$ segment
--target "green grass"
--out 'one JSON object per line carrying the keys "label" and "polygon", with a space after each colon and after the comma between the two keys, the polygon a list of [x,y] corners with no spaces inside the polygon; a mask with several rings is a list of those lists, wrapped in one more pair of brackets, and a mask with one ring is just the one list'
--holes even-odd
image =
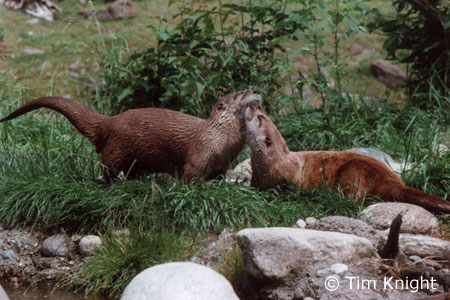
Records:
{"label": "green grass", "polygon": [[111,237],[104,240],[102,245],[96,251],[93,257],[88,258],[81,267],[68,281],[82,282],[81,289],[84,289],[87,294],[94,294],[101,295],[109,299],[120,296],[128,283],[140,272],[151,266],[163,263],[182,260],[192,247],[193,243],[192,239],[174,234],[169,232],[152,232],[145,233],[141,232],[135,233],[128,237]]}
{"label": "green grass", "polygon": [[[300,218],[339,215],[357,217],[364,203],[355,203],[343,196],[341,192],[325,187],[312,190],[298,190],[291,186],[282,186],[275,190],[261,191],[220,180],[184,184],[163,174],[132,181],[120,180],[109,186],[99,183],[99,156],[92,145],[60,115],[42,110],[0,125],[0,224],[13,227],[30,225],[39,230],[85,233],[100,232],[107,236],[103,245],[72,279],[81,285],[87,293],[111,296],[120,294],[124,287],[137,272],[154,264],[188,258],[199,246],[198,242],[226,227],[236,230],[246,227],[291,226]],[[450,149],[450,99],[430,90],[429,100],[440,104],[432,109],[422,110],[405,105],[401,91],[391,92],[368,75],[369,61],[363,60],[347,69],[351,73],[343,82],[347,92],[387,98],[400,106],[367,107],[357,100],[330,94],[330,107],[315,110],[281,94],[272,96],[284,103],[295,102],[298,110],[272,116],[291,150],[343,150],[353,147],[370,147],[382,150],[397,159],[415,163],[413,170],[401,175],[405,183],[444,199],[450,199],[450,150],[442,151],[442,145]],[[65,11],[56,23],[25,24],[30,17],[0,8],[0,28],[4,28],[4,38],[0,45],[0,116],[4,116],[29,98],[51,94],[69,95],[86,103],[100,112],[108,112],[108,103],[89,101],[95,97],[87,87],[86,80],[92,76],[97,80],[102,80],[91,69],[94,63],[103,63],[120,52],[119,62],[135,51],[141,51],[154,42],[155,37],[147,27],[156,24],[155,15],[170,17],[172,12],[162,0],[137,2],[139,17],[132,20],[101,23],[101,36],[93,19],[84,20],[74,16],[75,11],[83,9],[76,0],[66,0],[60,4]],[[243,265],[237,247],[223,255],[225,262],[216,268],[236,285]],[[381,51],[382,36],[359,34],[354,39],[342,40],[343,52],[347,53],[353,43]],[[443,237],[450,238],[450,215],[439,216]],[[20,52],[24,46],[46,50],[44,55],[25,56]],[[68,67],[80,59],[79,78],[71,77]],[[128,227],[131,237],[115,237],[111,231]],[[307,69],[314,63],[307,56],[299,62]],[[380,0],[370,4],[379,7],[390,1]],[[240,154],[239,161],[248,157],[248,149]],[[301,42],[288,47],[296,49],[303,47]],[[324,52],[331,51],[331,45],[324,45]],[[382,7],[389,14],[390,8]],[[28,31],[37,33],[29,36]]]}

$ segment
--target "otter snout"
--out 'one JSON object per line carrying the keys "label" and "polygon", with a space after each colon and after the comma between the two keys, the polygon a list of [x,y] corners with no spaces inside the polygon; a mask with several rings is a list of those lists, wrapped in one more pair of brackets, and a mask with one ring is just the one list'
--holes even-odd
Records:
{"label": "otter snout", "polygon": [[242,104],[244,108],[250,107],[252,108],[256,108],[262,105],[262,96],[261,96],[259,91],[257,90],[253,90],[251,91],[247,91],[242,100]]}

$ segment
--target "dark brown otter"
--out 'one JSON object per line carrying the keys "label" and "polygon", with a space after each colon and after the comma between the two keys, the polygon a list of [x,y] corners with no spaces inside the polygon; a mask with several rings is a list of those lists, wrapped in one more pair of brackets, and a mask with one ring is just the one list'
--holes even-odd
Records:
{"label": "dark brown otter", "polygon": [[52,109],[62,114],[85,136],[96,146],[96,152],[101,154],[101,161],[104,166],[103,171],[104,178],[108,183],[115,178],[118,171],[123,171],[127,178],[135,178],[144,174],[155,173],[166,173],[179,176],[184,182],[195,178],[207,180],[224,173],[227,167],[236,157],[242,149],[246,141],[245,122],[245,108],[251,106],[258,106],[261,102],[260,92],[247,90],[223,96],[216,104],[209,118],[205,120],[173,110],[154,108],[133,109],[111,117],[99,114],[83,104],[61,97],[44,97],[29,102],[12,113],[0,122],[8,121],[30,111],[43,107]]}
{"label": "dark brown otter", "polygon": [[251,148],[251,156],[252,176],[251,185],[262,189],[276,186],[279,181],[285,181],[293,183],[299,188],[311,188],[326,185],[341,186],[346,195],[354,195],[356,200],[361,199],[366,193],[381,196],[384,200],[409,203],[421,206],[430,211],[437,212],[450,213],[450,202],[440,199],[416,189],[405,186],[401,179],[396,175],[385,165],[372,157],[350,152],[316,151],[290,152],[282,136],[274,124],[260,109],[248,107],[246,111],[246,124],[248,141]]}

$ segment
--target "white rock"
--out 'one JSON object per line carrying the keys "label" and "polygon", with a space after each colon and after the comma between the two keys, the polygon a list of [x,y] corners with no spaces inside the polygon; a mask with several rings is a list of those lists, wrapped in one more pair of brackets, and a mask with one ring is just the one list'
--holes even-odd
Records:
{"label": "white rock", "polygon": [[333,264],[337,261],[344,263],[357,263],[367,258],[376,259],[377,257],[372,244],[369,240],[352,235],[335,232],[318,231],[314,230],[292,228],[276,227],[272,228],[244,229],[240,231],[237,235],[239,245],[242,250],[246,269],[249,273],[257,278],[278,280],[283,278],[292,272],[300,270],[315,270],[329,266]]}
{"label": "white rock", "polygon": [[312,217],[307,217],[306,220],[306,224],[310,226],[314,224],[317,220],[316,218]]}
{"label": "white rock", "polygon": [[338,274],[339,275],[344,273],[348,271],[348,266],[344,264],[340,263],[336,263],[338,264],[333,264],[330,268],[330,269],[334,274]]}
{"label": "white rock", "polygon": [[302,229],[306,227],[306,222],[301,219],[298,219],[296,223],[296,225],[297,227]]}
{"label": "white rock", "polygon": [[409,256],[416,255],[422,257],[435,257],[445,259],[450,259],[450,242],[436,238],[428,236],[422,235],[400,234],[399,241],[399,247],[405,254]]}
{"label": "white rock", "polygon": [[91,256],[96,248],[102,244],[102,242],[101,238],[95,235],[87,235],[82,238],[79,243],[79,249],[80,253],[84,256]]}
{"label": "white rock", "polygon": [[399,213],[403,213],[401,229],[401,232],[406,233],[424,234],[440,230],[439,229],[439,221],[433,214],[421,207],[412,204],[391,202],[380,203],[374,204],[364,209],[361,213],[361,219],[363,220],[377,229],[383,230],[389,228],[393,220]]}
{"label": "white rock", "polygon": [[121,300],[208,300],[212,299],[217,300],[239,300],[234,291],[231,285],[222,275],[207,267],[193,263],[183,262],[176,262],[158,265],[147,269],[140,273],[129,283],[124,292]]}

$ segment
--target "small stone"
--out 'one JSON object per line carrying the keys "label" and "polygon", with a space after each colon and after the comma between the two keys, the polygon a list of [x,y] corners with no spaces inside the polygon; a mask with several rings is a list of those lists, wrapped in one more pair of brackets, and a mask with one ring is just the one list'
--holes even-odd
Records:
{"label": "small stone", "polygon": [[77,60],[69,66],[69,70],[71,71],[75,71],[79,68],[80,62],[79,58],[78,60]]}
{"label": "small stone", "polygon": [[42,242],[41,253],[42,255],[47,257],[58,256],[66,256],[68,253],[68,249],[66,240],[66,236],[61,234],[57,234],[49,237]]}
{"label": "small stone", "polygon": [[28,55],[37,55],[44,54],[45,52],[44,50],[38,49],[29,48],[25,48],[21,51],[25,54]]}
{"label": "small stone", "polygon": [[344,264],[340,263],[338,263],[331,266],[330,269],[334,274],[338,274],[339,275],[344,273],[348,271],[348,266]]}
{"label": "small stone", "polygon": [[79,243],[79,247],[80,253],[84,256],[89,256],[93,255],[95,249],[102,244],[102,242],[101,238],[95,235],[89,235],[82,238]]}
{"label": "small stone", "polygon": [[306,227],[306,222],[301,219],[299,219],[298,221],[297,219],[296,225],[297,227],[302,229]]}
{"label": "small stone", "polygon": [[27,24],[35,25],[39,23],[39,19],[37,18],[33,18],[26,21]]}
{"label": "small stone", "polygon": [[315,299],[310,297],[307,297],[303,298],[303,300],[315,300]]}
{"label": "small stone", "polygon": [[79,243],[79,242],[82,238],[82,236],[77,234],[73,235],[71,238],[71,242],[75,243]]}
{"label": "small stone", "polygon": [[3,258],[5,259],[9,259],[16,258],[16,256],[13,250],[8,249],[8,250],[3,251]]}
{"label": "small stone", "polygon": [[313,225],[317,220],[317,219],[313,217],[310,217],[306,218],[306,224],[309,225]]}
{"label": "small stone", "polygon": [[417,262],[423,259],[419,256],[415,255],[411,255],[410,257],[409,255],[409,259],[414,262]]}
{"label": "small stone", "polygon": [[332,274],[332,272],[330,268],[325,268],[323,269],[317,270],[315,275],[318,277],[324,277],[328,275]]}

